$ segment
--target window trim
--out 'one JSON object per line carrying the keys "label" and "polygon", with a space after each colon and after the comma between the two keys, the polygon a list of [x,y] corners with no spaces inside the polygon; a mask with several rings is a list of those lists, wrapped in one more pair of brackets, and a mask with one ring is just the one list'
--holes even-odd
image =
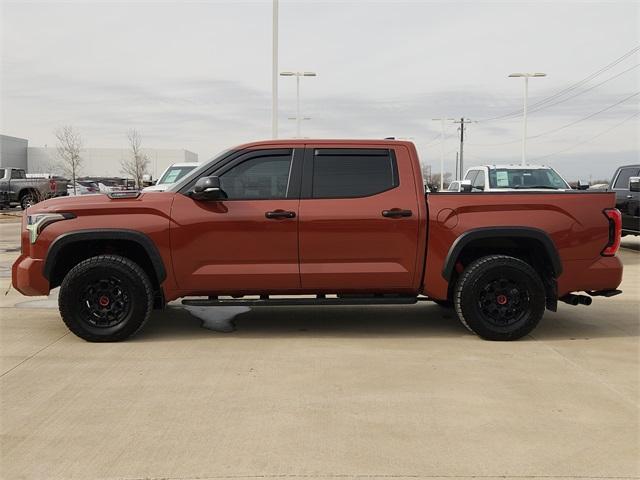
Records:
{"label": "window trim", "polygon": [[[397,159],[394,148],[385,148],[347,147],[335,148],[319,146],[311,146],[307,145],[304,154],[304,160],[302,172],[302,186],[300,194],[300,199],[311,200],[330,200],[343,199],[343,200],[372,197],[399,188],[401,183]],[[371,194],[350,196],[313,197],[313,182],[314,162],[316,156],[332,156],[334,155],[353,155],[387,156],[391,162],[392,172],[392,180],[394,183],[391,187]],[[316,154],[320,149],[324,153]]]}
{"label": "window trim", "polygon": [[303,148],[291,147],[282,147],[278,148],[259,148],[247,150],[240,150],[232,151],[224,158],[216,162],[196,177],[192,179],[185,185],[178,192],[188,197],[192,191],[195,184],[199,179],[209,176],[220,176],[236,166],[243,162],[257,157],[283,155],[287,154],[291,155],[291,161],[286,196],[282,198],[262,198],[240,199],[222,199],[219,201],[272,201],[298,199],[299,197],[302,167],[302,158]]}

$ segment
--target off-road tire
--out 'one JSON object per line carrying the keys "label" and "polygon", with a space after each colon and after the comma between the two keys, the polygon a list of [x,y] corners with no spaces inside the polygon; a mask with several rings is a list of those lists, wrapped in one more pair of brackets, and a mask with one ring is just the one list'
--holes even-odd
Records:
{"label": "off-road tire", "polygon": [[[544,313],[546,305],[545,289],[542,281],[536,271],[528,264],[520,259],[504,255],[490,255],[476,260],[466,267],[456,284],[454,294],[454,306],[459,319],[468,329],[482,338],[489,340],[505,341],[518,339],[530,333],[538,324]],[[491,303],[495,297],[495,304]]]}
{"label": "off-road tire", "polygon": [[[67,273],[62,282],[58,300],[61,317],[69,329],[77,336],[89,342],[109,342],[122,341],[139,331],[148,319],[152,311],[154,295],[152,285],[147,274],[138,264],[124,257],[115,255],[99,255],[80,262]],[[110,322],[107,313],[103,319],[102,297],[113,297],[112,308],[125,304],[127,308],[118,308],[119,315],[114,315]],[[107,293],[99,297],[100,302],[97,306],[90,300],[103,291]],[[91,289],[93,285],[97,285],[92,294]],[[99,326],[95,323],[105,322]]]}

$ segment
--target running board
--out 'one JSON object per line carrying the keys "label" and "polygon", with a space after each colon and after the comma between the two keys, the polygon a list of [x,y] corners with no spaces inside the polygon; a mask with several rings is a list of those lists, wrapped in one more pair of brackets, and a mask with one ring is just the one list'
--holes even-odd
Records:
{"label": "running board", "polygon": [[352,297],[348,296],[335,298],[327,298],[323,296],[315,298],[256,298],[248,299],[236,298],[224,299],[188,299],[182,300],[182,304],[186,306],[212,307],[215,306],[246,306],[250,307],[267,306],[297,306],[320,305],[384,305],[415,304],[419,299],[414,296],[388,296]]}

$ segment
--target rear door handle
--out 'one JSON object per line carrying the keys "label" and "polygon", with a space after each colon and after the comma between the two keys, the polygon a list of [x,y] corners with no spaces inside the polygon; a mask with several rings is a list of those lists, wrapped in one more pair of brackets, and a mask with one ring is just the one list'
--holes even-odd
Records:
{"label": "rear door handle", "polygon": [[282,210],[278,209],[280,210],[270,211],[269,211],[265,213],[265,217],[269,219],[290,218],[295,218],[296,215],[295,212]]}
{"label": "rear door handle", "polygon": [[397,208],[392,208],[394,209],[387,210],[383,210],[382,212],[382,216],[387,217],[408,217],[412,216],[412,211],[410,210],[405,210]]}
{"label": "rear door handle", "polygon": [[627,199],[632,199],[633,197],[633,195],[629,194],[631,195],[627,195]]}

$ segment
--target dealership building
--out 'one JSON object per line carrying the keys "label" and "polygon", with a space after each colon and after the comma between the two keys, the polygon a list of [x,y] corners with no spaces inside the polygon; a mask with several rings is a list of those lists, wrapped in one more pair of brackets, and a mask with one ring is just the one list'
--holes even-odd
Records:
{"label": "dealership building", "polygon": [[[63,170],[55,147],[32,147],[27,144],[29,140],[0,134],[0,167],[9,167],[22,168],[29,174],[46,174],[63,175]],[[124,148],[86,148],[81,151],[81,162],[78,172],[78,177],[126,177],[121,168],[122,162],[131,158],[131,150]],[[198,154],[184,149],[166,149],[144,148],[143,150],[149,159],[148,172],[153,179],[157,179],[167,167],[175,163],[192,162],[198,162]]]}

